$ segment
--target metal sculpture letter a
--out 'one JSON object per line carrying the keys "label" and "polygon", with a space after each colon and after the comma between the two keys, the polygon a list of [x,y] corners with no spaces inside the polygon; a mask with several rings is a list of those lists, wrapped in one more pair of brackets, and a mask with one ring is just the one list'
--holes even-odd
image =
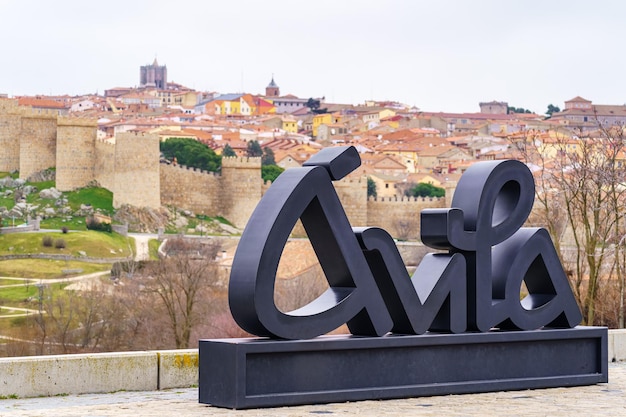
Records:
{"label": "metal sculpture letter a", "polygon": [[[386,334],[392,327],[391,319],[331,181],[341,179],[360,165],[360,159],[354,147],[324,148],[301,168],[290,169],[281,174],[265,194],[252,215],[242,236],[234,258],[229,287],[229,303],[234,318],[243,329],[256,335],[292,339],[312,338],[326,333],[346,323],[353,334],[379,336]],[[274,284],[279,261],[286,242],[299,217],[300,218],[328,281],[330,288],[315,300],[300,309],[287,313],[280,312],[274,303]]]}

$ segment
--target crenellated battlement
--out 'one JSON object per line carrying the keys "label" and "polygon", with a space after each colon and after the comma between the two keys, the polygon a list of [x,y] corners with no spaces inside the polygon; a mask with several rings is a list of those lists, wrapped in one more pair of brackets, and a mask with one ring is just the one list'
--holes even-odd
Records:
{"label": "crenellated battlement", "polygon": [[154,133],[150,133],[134,131],[128,131],[126,132],[122,132],[116,133],[116,139],[130,139],[132,140],[145,138],[148,139],[152,139],[160,137],[158,135]]}
{"label": "crenellated battlement", "polygon": [[346,184],[362,184],[367,182],[365,177],[361,177],[355,178],[347,177],[343,179],[334,183],[335,185],[339,184],[341,185]]}
{"label": "crenellated battlement", "polygon": [[232,168],[257,169],[261,167],[261,157],[222,157],[222,167]]}
{"label": "crenellated battlement", "polygon": [[57,110],[49,109],[33,108],[29,106],[19,106],[19,110],[22,117],[27,118],[36,118],[57,119],[59,116]]}
{"label": "crenellated battlement", "polygon": [[205,170],[195,167],[190,167],[185,165],[177,164],[169,164],[165,162],[162,161],[161,164],[164,165],[168,166],[174,169],[179,169],[185,171],[189,171],[204,175],[215,176],[219,177],[220,175],[219,173]]}
{"label": "crenellated battlement", "polygon": [[57,122],[58,126],[71,126],[82,127],[97,128],[97,119],[91,118],[70,117],[66,116],[58,116]]}
{"label": "crenellated battlement", "polygon": [[418,204],[429,203],[442,204],[442,208],[446,200],[445,197],[405,197],[407,196],[399,197],[395,196],[389,197],[378,197],[368,196],[368,202],[373,201],[371,202],[400,203],[420,203]]}
{"label": "crenellated battlement", "polygon": [[96,138],[96,144],[99,145],[99,144],[112,147],[113,148],[115,147],[115,143],[109,141],[104,139]]}
{"label": "crenellated battlement", "polygon": [[0,100],[0,113],[7,113],[16,114],[20,111],[20,107],[18,105],[18,100],[14,99],[9,99],[3,98],[1,99]]}

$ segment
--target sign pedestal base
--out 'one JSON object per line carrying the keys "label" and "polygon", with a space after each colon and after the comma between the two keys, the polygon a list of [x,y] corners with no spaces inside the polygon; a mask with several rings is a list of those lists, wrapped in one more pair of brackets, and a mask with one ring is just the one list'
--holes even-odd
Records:
{"label": "sign pedestal base", "polygon": [[199,402],[234,409],[424,396],[586,385],[608,382],[607,329],[599,327],[577,327],[572,329],[553,329],[459,334],[389,335],[384,337],[324,336],[309,340],[273,340],[260,338],[199,340]]}

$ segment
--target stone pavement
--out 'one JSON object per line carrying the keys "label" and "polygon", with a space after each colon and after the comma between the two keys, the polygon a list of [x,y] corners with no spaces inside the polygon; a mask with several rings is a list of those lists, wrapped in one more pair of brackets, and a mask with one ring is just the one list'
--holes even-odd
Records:
{"label": "stone pavement", "polygon": [[198,388],[191,388],[151,392],[125,392],[24,399],[0,399],[0,416],[24,416],[33,417],[46,416],[80,417],[123,416],[141,417],[146,416],[195,416],[212,417],[216,416],[281,417],[332,415],[367,417],[382,416],[493,416],[522,417],[549,416],[553,417],[588,416],[600,417],[613,416],[626,416],[626,362],[609,364],[609,383],[590,386],[487,393],[414,398],[397,400],[368,401],[249,410],[231,410],[218,408],[198,403]]}

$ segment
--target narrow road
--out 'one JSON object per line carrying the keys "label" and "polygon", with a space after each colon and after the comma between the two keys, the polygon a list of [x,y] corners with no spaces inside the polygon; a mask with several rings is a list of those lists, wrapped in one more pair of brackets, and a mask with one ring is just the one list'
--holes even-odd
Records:
{"label": "narrow road", "polygon": [[158,238],[158,236],[153,234],[149,234],[129,233],[128,236],[134,238],[135,242],[135,261],[149,260],[149,246],[148,242],[152,239]]}

